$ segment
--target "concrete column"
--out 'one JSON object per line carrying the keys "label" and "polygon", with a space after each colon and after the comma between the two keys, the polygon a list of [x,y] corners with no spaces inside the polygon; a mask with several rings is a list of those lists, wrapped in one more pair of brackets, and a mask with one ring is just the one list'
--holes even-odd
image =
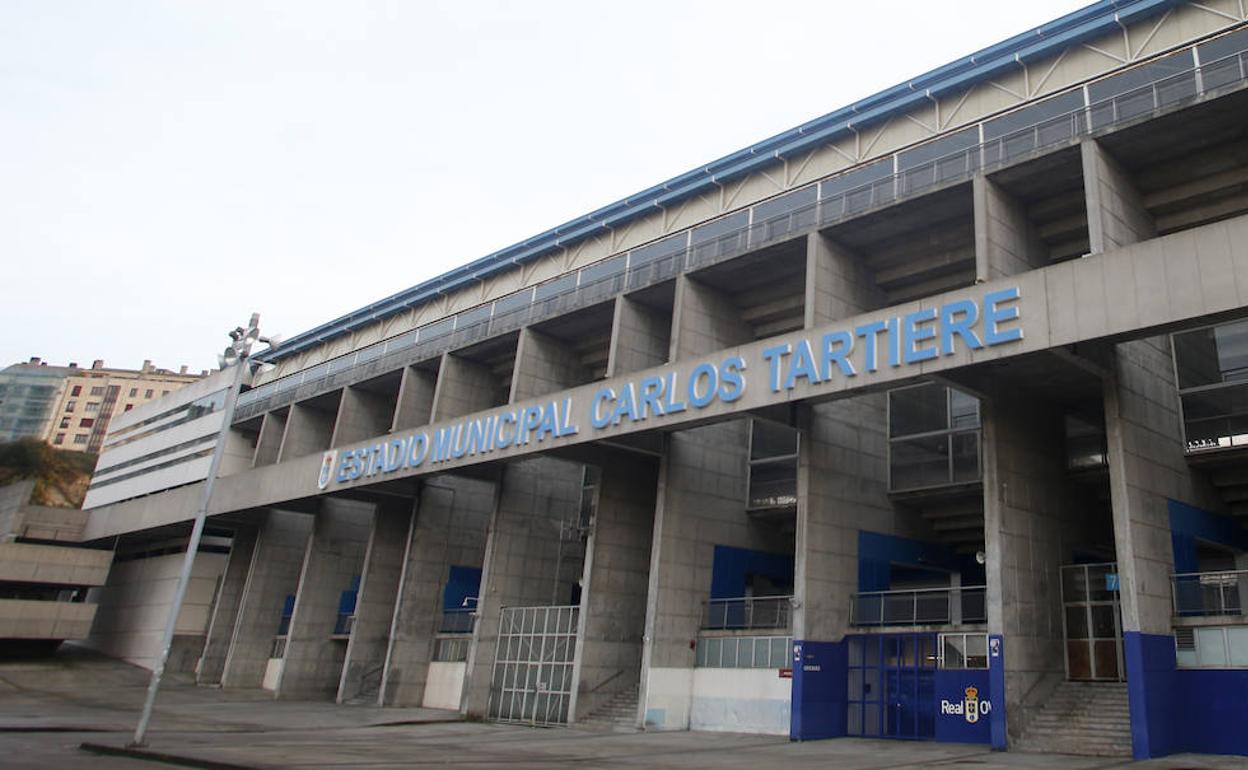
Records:
{"label": "concrete column", "polygon": [[773,523],[760,523],[750,519],[745,510],[748,476],[748,422],[741,420],[671,433],[660,470],[651,554],[641,699],[646,727],[658,729],[686,729],[696,724],[694,686],[696,644],[705,601],[709,600],[715,545],[722,545],[776,553],[792,552],[793,542]]}
{"label": "concrete column", "polygon": [[658,468],[656,459],[623,453],[615,453],[601,465],[595,509],[586,549],[579,637],[577,719],[586,716],[619,692],[638,687],[641,670],[642,643],[647,611],[650,557]]}
{"label": "concrete column", "polygon": [[235,529],[226,565],[215,599],[206,635],[205,645],[196,669],[196,680],[198,684],[220,684],[251,566],[258,536],[256,526],[241,526]]}
{"label": "concrete column", "polygon": [[443,595],[451,566],[482,567],[484,560],[487,528],[495,503],[494,483],[452,476],[440,476],[422,485],[417,513],[408,533],[404,537],[405,552],[400,589],[391,622],[390,639],[383,672],[383,705],[422,706],[430,661],[443,610]]}
{"label": "concrete column", "polygon": [[331,447],[338,447],[386,434],[392,425],[395,411],[395,404],[389,397],[354,386],[345,387],[332,434]]}
{"label": "concrete column", "polygon": [[975,235],[976,282],[984,282],[1025,272],[1045,266],[1048,262],[1048,249],[1028,217],[1025,209],[1020,202],[985,176],[979,175],[973,179],[972,189]]}
{"label": "concrete column", "polygon": [[889,496],[886,442],[886,395],[873,394],[807,407],[801,411],[796,532],[794,638],[801,640],[839,641],[849,629],[850,596],[858,591],[858,531],[893,533],[899,528]]}
{"label": "concrete column", "polygon": [[260,431],[252,463],[254,468],[277,463],[287,422],[287,410],[266,412],[263,417]]}
{"label": "concrete column", "polygon": [[492,372],[485,366],[447,352],[442,358],[431,409],[433,422],[451,419],[487,409],[495,405],[497,384]]}
{"label": "concrete column", "polygon": [[337,702],[361,699],[375,702],[380,700],[381,683],[408,540],[415,510],[414,501],[401,498],[385,498],[374,510],[355,611],[355,617],[338,688]]}
{"label": "concrete column", "polygon": [[609,352],[607,374],[608,378],[663,365],[668,361],[671,344],[671,319],[666,313],[657,311],[638,301],[620,294],[616,299]]}
{"label": "concrete column", "polygon": [[350,589],[353,578],[360,575],[372,516],[373,505],[345,499],[324,498],[315,519],[311,537],[307,543],[287,641],[285,658],[274,696],[281,698],[334,697],[340,681],[347,641],[331,638],[338,618],[342,592]]}
{"label": "concrete column", "polygon": [[581,465],[547,458],[539,458],[508,464],[503,471],[488,535],[477,624],[467,666],[463,712],[477,717],[488,713],[490,686],[502,606],[553,606],[570,604],[574,584],[581,579],[584,556],[583,546],[573,530],[578,519],[583,470]]}
{"label": "concrete column", "polygon": [[753,330],[742,318],[740,310],[721,292],[683,274],[677,278],[669,360],[676,361],[703,355],[754,340]]}
{"label": "concrete column", "polygon": [[308,540],[312,527],[312,517],[304,514],[275,510],[270,510],[261,515],[258,534],[220,683],[226,687],[259,688],[263,681],[274,638],[278,629],[286,596],[295,593]]}
{"label": "concrete column", "polygon": [[334,410],[324,409],[303,402],[293,404],[289,411],[281,447],[279,452],[278,463],[308,455],[320,453],[330,448],[336,416]]}
{"label": "concrete column", "polygon": [[520,333],[509,401],[514,403],[571,388],[589,381],[589,374],[574,350],[558,339],[526,327]]}
{"label": "concrete column", "polygon": [[821,233],[816,232],[807,236],[807,256],[805,310],[805,328],[813,328],[855,315],[885,305],[885,298],[875,283],[874,276],[859,257]]}
{"label": "concrete column", "polygon": [[1128,174],[1096,140],[1088,139],[1081,143],[1085,197],[1087,205],[1090,246],[1091,254],[1115,249],[1157,236],[1153,217],[1145,209],[1141,196],[1132,183]]}
{"label": "concrete column", "polygon": [[394,431],[401,431],[431,423],[433,399],[438,377],[437,372],[413,366],[409,366],[404,369],[392,427]]}

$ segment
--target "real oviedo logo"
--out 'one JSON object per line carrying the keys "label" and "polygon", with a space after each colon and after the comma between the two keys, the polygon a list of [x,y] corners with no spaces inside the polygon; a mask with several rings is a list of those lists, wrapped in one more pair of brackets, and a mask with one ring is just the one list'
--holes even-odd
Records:
{"label": "real oviedo logo", "polygon": [[941,700],[941,715],[962,716],[968,724],[976,724],[982,716],[989,714],[991,710],[991,701],[979,699],[979,689],[973,685],[965,688],[964,692],[965,698],[959,702],[952,702],[948,700]]}
{"label": "real oviedo logo", "polygon": [[333,474],[336,466],[338,450],[331,450],[324,453],[317,484],[319,490],[325,490],[333,479]]}

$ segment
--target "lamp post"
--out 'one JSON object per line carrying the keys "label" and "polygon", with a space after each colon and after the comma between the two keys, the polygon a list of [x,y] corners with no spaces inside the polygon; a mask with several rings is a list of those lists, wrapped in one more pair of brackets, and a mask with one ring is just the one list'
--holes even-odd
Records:
{"label": "lamp post", "polygon": [[178,617],[180,613],[205,524],[207,512],[224,453],[238,397],[251,365],[251,348],[257,342],[264,342],[275,348],[276,340],[260,336],[259,314],[253,313],[246,328],[238,327],[228,333],[232,341],[218,358],[222,371],[232,366],[236,368],[223,405],[221,426],[212,455],[208,471],[194,516],[193,525],[169,614],[163,633],[159,658],[153,670],[142,712],[130,746],[143,746],[155,701],[169,656]]}

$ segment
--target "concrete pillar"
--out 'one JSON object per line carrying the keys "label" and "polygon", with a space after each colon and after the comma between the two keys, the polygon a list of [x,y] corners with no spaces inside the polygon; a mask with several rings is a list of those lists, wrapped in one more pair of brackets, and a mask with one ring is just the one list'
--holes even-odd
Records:
{"label": "concrete pillar", "polygon": [[353,579],[360,575],[372,517],[373,505],[345,499],[323,498],[315,518],[311,537],[307,543],[287,641],[285,658],[274,696],[281,698],[335,697],[339,684],[346,648],[346,639],[332,639],[338,619],[342,593],[350,589]]}
{"label": "concrete pillar", "polygon": [[571,604],[573,587],[582,577],[584,550],[576,531],[584,469],[578,464],[545,458],[509,463],[503,470],[488,535],[477,624],[467,666],[463,712],[476,717],[487,714],[491,680],[502,606],[554,606]]}
{"label": "concrete pillar", "polygon": [[253,467],[259,467],[276,463],[278,460],[283,438],[286,429],[288,410],[281,410],[268,412],[264,414],[253,460]]}
{"label": "concrete pillar", "polygon": [[638,688],[641,671],[643,636],[647,611],[649,573],[658,468],[657,459],[632,454],[615,453],[601,465],[586,552],[579,635],[577,718],[583,718],[621,691]]}
{"label": "concrete pillar", "polygon": [[715,546],[722,545],[776,553],[792,553],[793,541],[773,522],[755,522],[745,511],[748,476],[748,421],[741,420],[671,433],[660,470],[651,554],[641,699],[646,727],[658,729],[688,729],[697,723],[694,681],[696,645],[705,602],[709,599]]}
{"label": "concrete pillar", "polygon": [[815,232],[807,237],[807,255],[805,309],[805,328],[814,328],[873,309],[884,306],[885,298],[875,283],[874,276],[859,257],[821,233]]}
{"label": "concrete pillar", "polygon": [[1157,236],[1154,220],[1145,208],[1141,196],[1134,186],[1128,174],[1096,140],[1088,139],[1081,142],[1084,186],[1087,210],[1091,254],[1115,249]]}
{"label": "concrete pillar", "polygon": [[589,374],[575,351],[564,342],[530,328],[524,328],[520,333],[509,401],[515,403],[571,388],[589,381]]}
{"label": "concrete pillar", "polygon": [[1030,221],[1023,205],[985,176],[979,175],[973,179],[972,189],[975,235],[976,281],[983,282],[1018,274],[1045,266],[1048,262],[1048,248],[1040,237],[1037,229]]}
{"label": "concrete pillar", "polygon": [[260,515],[258,534],[221,679],[223,687],[258,688],[263,682],[274,638],[277,633],[286,596],[295,593],[312,524],[312,516],[287,511],[269,510]]}
{"label": "concrete pillar", "polygon": [[800,413],[797,520],[796,525],[794,639],[838,642],[850,628],[850,597],[858,591],[858,533],[862,530],[885,533],[895,532],[898,528],[888,490],[885,394],[872,394],[806,407]]}
{"label": "concrete pillar", "polygon": [[205,645],[196,669],[196,681],[200,684],[220,684],[252,562],[258,536],[257,526],[238,526],[234,532],[226,565],[215,599],[206,635]]}
{"label": "concrete pillar", "polygon": [[337,703],[361,699],[380,703],[381,684],[401,578],[415,508],[414,501],[395,497],[382,500],[375,508],[358,593],[354,621],[338,688]]}
{"label": "concrete pillar", "polygon": [[331,447],[338,447],[387,434],[393,422],[396,404],[387,396],[354,386],[344,388],[337,417],[332,434]]}
{"label": "concrete pillar", "polygon": [[487,409],[496,404],[497,383],[493,374],[486,366],[447,352],[442,358],[431,409],[433,422],[451,419]]}
{"label": "concrete pillar", "polygon": [[669,360],[676,361],[707,354],[754,340],[753,330],[742,318],[740,310],[721,292],[683,274],[677,278]]}
{"label": "concrete pillar", "polygon": [[451,566],[478,567],[483,566],[488,525],[495,503],[494,483],[452,476],[439,476],[422,485],[417,512],[409,532],[403,540],[405,551],[400,588],[391,623],[383,676],[382,705],[419,706],[423,703],[429,665],[442,615],[444,591]]}
{"label": "concrete pillar", "polygon": [[425,425],[431,422],[433,399],[438,377],[437,372],[410,365],[404,369],[392,427],[394,431],[400,431]]}
{"label": "concrete pillar", "polygon": [[1067,475],[1062,410],[1031,395],[998,391],[981,400],[988,633],[1003,635],[1008,644],[1005,657],[1006,713],[1012,738],[1028,720],[1027,709],[1040,704],[1064,678],[1065,666],[1060,567],[1072,561],[1075,549],[1098,543],[1098,526],[1104,530],[1110,517],[1094,496],[1074,485]]}
{"label": "concrete pillar", "polygon": [[335,410],[327,409],[301,402],[291,405],[288,416],[278,460],[280,462],[329,450],[336,418]]}
{"label": "concrete pillar", "polygon": [[638,301],[620,294],[616,299],[609,352],[607,374],[608,378],[663,365],[668,361],[671,344],[671,319],[668,313],[658,311]]}

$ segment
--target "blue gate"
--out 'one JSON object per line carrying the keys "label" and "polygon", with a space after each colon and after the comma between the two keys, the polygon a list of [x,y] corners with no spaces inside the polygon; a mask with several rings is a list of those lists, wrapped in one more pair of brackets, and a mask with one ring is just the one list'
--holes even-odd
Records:
{"label": "blue gate", "polygon": [[936,699],[935,694],[936,634],[887,634],[848,637],[847,735],[854,736],[928,740],[935,738]]}

